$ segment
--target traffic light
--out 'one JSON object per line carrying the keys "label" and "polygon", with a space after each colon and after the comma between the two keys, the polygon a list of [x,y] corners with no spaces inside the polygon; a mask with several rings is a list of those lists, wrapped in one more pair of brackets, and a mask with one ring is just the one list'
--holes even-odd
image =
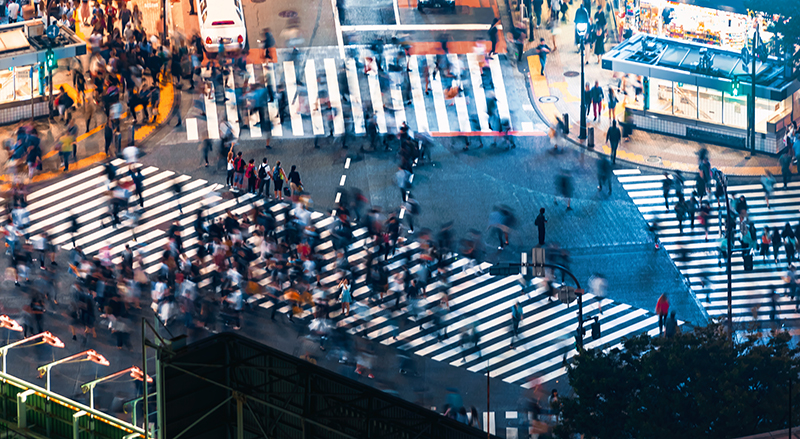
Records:
{"label": "traffic light", "polygon": [[591,326],[591,332],[593,341],[594,340],[599,340],[601,337],[601,329],[599,321],[597,317],[595,317],[593,322]]}
{"label": "traffic light", "polygon": [[46,64],[48,68],[49,69],[53,70],[57,68],[57,60],[55,59],[55,55],[52,49],[47,49],[46,54]]}
{"label": "traffic light", "polygon": [[732,83],[732,88],[731,92],[732,96],[739,96],[740,81],[738,77],[734,77]]}
{"label": "traffic light", "polygon": [[642,81],[643,99],[643,106],[644,110],[649,110],[650,106],[650,90],[649,77],[643,77]]}

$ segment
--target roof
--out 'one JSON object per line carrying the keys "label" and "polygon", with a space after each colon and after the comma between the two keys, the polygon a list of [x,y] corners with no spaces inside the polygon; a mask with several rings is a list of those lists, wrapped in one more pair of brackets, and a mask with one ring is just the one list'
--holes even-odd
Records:
{"label": "roof", "polygon": [[[744,63],[739,53],[717,47],[663,37],[659,37],[643,34],[638,34],[619,44],[602,58],[603,69],[635,74],[705,87],[718,90],[730,90],[734,78],[738,78],[742,85],[751,83],[750,66]],[[800,87],[796,80],[786,79],[785,69],[781,60],[771,57],[764,62],[758,61],[756,69],[757,96],[774,100],[783,100]],[[702,50],[706,50],[713,57],[712,70],[702,71],[698,68]]]}
{"label": "roof", "polygon": [[37,19],[23,22],[0,26],[0,69],[4,69],[31,65],[46,60],[46,53],[48,49],[52,49],[56,60],[86,54],[86,43],[68,28],[58,25],[59,32],[57,38],[50,40],[45,34],[45,26],[43,20]]}

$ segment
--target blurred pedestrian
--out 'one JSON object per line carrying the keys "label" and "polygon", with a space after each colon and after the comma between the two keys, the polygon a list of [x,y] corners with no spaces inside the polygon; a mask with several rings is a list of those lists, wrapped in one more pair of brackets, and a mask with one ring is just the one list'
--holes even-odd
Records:
{"label": "blurred pedestrian", "polygon": [[598,162],[598,168],[597,172],[598,178],[598,186],[597,190],[602,192],[604,182],[608,188],[608,194],[611,195],[612,191],[611,179],[612,171],[612,165],[606,156],[601,156]]}
{"label": "blurred pedestrian", "polygon": [[[571,177],[566,169],[561,169],[560,173],[556,178],[556,183],[557,189],[562,198],[566,198],[567,206],[566,210],[569,211],[573,210],[571,207],[571,200],[573,193],[573,188],[572,181]],[[557,198],[553,204],[558,204]]]}
{"label": "blurred pedestrian", "polygon": [[545,228],[547,221],[545,215],[545,208],[543,207],[539,209],[539,214],[536,218],[534,223],[538,229],[538,246],[543,246],[545,242]]}
{"label": "blurred pedestrian", "polygon": [[774,176],[770,170],[765,170],[766,175],[762,176],[761,183],[765,193],[765,198],[766,204],[768,209],[771,209],[770,204],[770,197],[774,191],[776,180]]}
{"label": "blurred pedestrian", "polygon": [[662,294],[659,298],[656,305],[656,313],[658,317],[659,330],[659,334],[663,334],[663,328],[666,321],[669,310],[669,302],[667,298],[666,294]]}
{"label": "blurred pedestrian", "polygon": [[612,122],[611,127],[607,130],[606,141],[609,145],[611,149],[611,159],[612,165],[615,164],[616,159],[617,151],[621,138],[621,131],[617,124],[616,118]]}

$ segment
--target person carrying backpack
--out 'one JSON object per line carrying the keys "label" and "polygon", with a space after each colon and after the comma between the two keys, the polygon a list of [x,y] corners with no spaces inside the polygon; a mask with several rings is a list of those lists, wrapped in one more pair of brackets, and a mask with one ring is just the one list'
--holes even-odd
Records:
{"label": "person carrying backpack", "polygon": [[272,176],[274,187],[274,194],[276,199],[283,200],[283,184],[286,179],[286,175],[281,167],[281,162],[277,161],[274,168]]}
{"label": "person carrying backpack", "polygon": [[246,162],[242,157],[242,153],[240,150],[233,162],[234,172],[233,187],[237,190],[244,190],[244,175],[246,166]]}

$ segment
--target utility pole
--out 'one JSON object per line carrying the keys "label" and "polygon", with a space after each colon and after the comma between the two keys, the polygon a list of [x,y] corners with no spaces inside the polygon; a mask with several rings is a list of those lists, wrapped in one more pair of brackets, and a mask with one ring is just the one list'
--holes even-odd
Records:
{"label": "utility pole", "polygon": [[722,185],[725,202],[724,208],[726,209],[725,216],[725,236],[727,247],[725,254],[726,258],[727,290],[727,313],[730,336],[733,337],[732,308],[732,257],[734,242],[733,243],[734,224],[735,218],[731,211],[731,207],[727,189],[727,177],[722,172],[715,168],[711,173],[716,176],[716,183]]}
{"label": "utility pole", "polygon": [[756,26],[753,41],[753,49],[751,63],[751,91],[748,104],[748,141],[751,154],[755,154],[755,148],[756,136],[755,132],[756,112],[756,76],[758,45],[760,35],[759,30],[760,27],[757,16],[755,19]]}

